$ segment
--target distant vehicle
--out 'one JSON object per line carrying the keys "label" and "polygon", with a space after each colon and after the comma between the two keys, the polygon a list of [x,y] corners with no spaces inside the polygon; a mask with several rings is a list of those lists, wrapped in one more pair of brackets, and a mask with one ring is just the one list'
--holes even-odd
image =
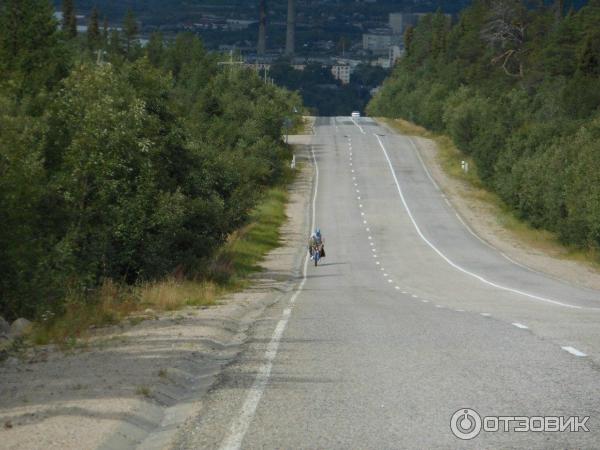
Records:
{"label": "distant vehicle", "polygon": [[354,118],[360,118],[361,116],[360,112],[356,111],[354,111],[353,113],[352,111],[351,117]]}

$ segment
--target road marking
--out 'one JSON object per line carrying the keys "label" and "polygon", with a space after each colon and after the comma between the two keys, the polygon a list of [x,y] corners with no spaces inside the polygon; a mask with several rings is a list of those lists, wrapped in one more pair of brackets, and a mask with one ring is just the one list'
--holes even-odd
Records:
{"label": "road marking", "polygon": [[422,303],[429,303],[429,300],[421,300]]}
{"label": "road marking", "polygon": [[371,240],[372,240],[372,236],[368,236],[368,239]]}
{"label": "road marking", "polygon": [[400,287],[399,286],[395,286],[396,291],[397,290],[400,290]]}
{"label": "road marking", "polygon": [[377,258],[377,255],[375,254],[373,254],[373,258]]}
{"label": "road marking", "polygon": [[388,283],[392,283],[393,281],[394,280],[388,279]]}
{"label": "road marking", "polygon": [[481,316],[486,317],[491,317],[491,314],[489,313],[480,313]]}
{"label": "road marking", "polygon": [[357,127],[358,127],[362,134],[366,134],[366,133],[363,129],[357,122],[354,118],[350,119],[352,120]]}
{"label": "road marking", "polygon": [[383,274],[384,277],[388,277],[388,274],[386,273]]}
{"label": "road marking", "polygon": [[[220,446],[221,450],[239,450],[241,446],[265,389],[269,380],[274,360],[277,354],[280,341],[291,315],[291,308],[302,291],[307,280],[307,270],[309,259],[308,253],[305,258],[302,273],[303,277],[296,291],[289,300],[288,306],[284,311],[271,337],[265,353],[265,360],[260,366],[253,384],[250,388],[239,415],[231,425],[227,436]],[[311,230],[315,229],[316,219],[316,203],[318,191],[319,179],[319,169],[313,147],[310,148],[315,169],[315,182],[314,193],[312,203],[312,217]]]}
{"label": "road marking", "polygon": [[[545,276],[549,276],[549,275],[534,269],[513,259],[477,234],[465,221],[458,212],[455,212],[456,216],[461,223],[473,237],[474,237],[487,247],[499,253],[503,257],[513,264],[527,271]],[[408,137],[408,139],[420,163],[426,174],[434,186],[438,191],[442,192],[437,183],[432,176],[423,159],[412,138]],[[585,308],[576,306],[572,306],[576,308],[583,309],[600,310],[600,308],[591,307]],[[559,278],[551,277],[556,279],[559,281],[563,282],[565,281]],[[454,208],[450,203],[450,207],[454,210]],[[445,197],[447,197],[443,194],[441,195]]]}
{"label": "road marking", "polygon": [[512,325],[518,328],[523,329],[529,329],[528,326],[525,325],[517,322],[513,322],[515,323],[512,323]]}
{"label": "road marking", "polygon": [[418,298],[418,296],[414,294],[410,295],[413,297],[411,298]]}
{"label": "road marking", "polygon": [[[539,301],[563,307],[575,309],[584,309],[580,306],[565,303],[539,296],[495,283],[489,280],[460,266],[452,261],[424,236],[411,211],[407,203],[394,169],[386,149],[379,135],[374,134],[378,141],[388,163],[390,170],[395,182],[402,203],[417,233],[422,240],[443,259],[450,265],[459,271],[472,277],[477,279],[483,283],[501,290],[521,295]],[[435,186],[439,188],[434,182]]]}
{"label": "road marking", "polygon": [[561,348],[566,351],[574,355],[580,357],[584,357],[588,355],[580,351],[573,347],[569,346],[562,346]]}
{"label": "road marking", "polygon": [[367,224],[367,221],[365,220],[363,220],[363,224]]}
{"label": "road marking", "polygon": [[457,309],[454,311],[459,312],[466,312],[462,309]]}
{"label": "road marking", "polygon": [[436,308],[443,308],[443,306],[441,305],[435,305]]}
{"label": "road marking", "polygon": [[363,205],[361,204],[359,204],[359,208],[363,208]]}
{"label": "road marking", "polygon": [[367,232],[370,232],[370,228],[368,226],[366,229]]}
{"label": "road marking", "polygon": [[372,242],[370,242],[370,246],[374,246],[376,245]]}
{"label": "road marking", "polygon": [[372,250],[372,252],[376,252],[376,249],[374,248],[370,250]]}
{"label": "road marking", "polygon": [[406,291],[402,291],[402,294],[408,294],[408,292]]}
{"label": "road marking", "polygon": [[355,172],[353,168],[351,171],[353,174]]}
{"label": "road marking", "polygon": [[380,265],[380,262],[378,261],[377,260],[376,265]]}

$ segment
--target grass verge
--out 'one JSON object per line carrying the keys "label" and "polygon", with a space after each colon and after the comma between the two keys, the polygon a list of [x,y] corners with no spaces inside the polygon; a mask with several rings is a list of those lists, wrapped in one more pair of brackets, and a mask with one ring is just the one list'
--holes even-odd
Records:
{"label": "grass verge", "polygon": [[283,186],[271,188],[265,192],[262,200],[251,213],[249,224],[232,234],[226,243],[216,254],[207,265],[207,274],[198,279],[183,279],[169,278],[161,281],[145,283],[134,286],[127,286],[107,280],[87,302],[74,295],[66,304],[65,313],[59,317],[49,317],[35,324],[29,337],[30,342],[39,345],[55,343],[66,349],[73,349],[82,345],[77,339],[85,337],[92,328],[119,324],[127,318],[132,326],[143,320],[157,317],[156,312],[176,310],[187,306],[208,307],[217,304],[218,299],[224,295],[244,288],[249,283],[248,275],[261,270],[260,263],[268,252],[280,245],[280,229],[286,219],[285,209],[288,198],[286,186],[291,180],[292,174]]}
{"label": "grass verge", "polygon": [[[555,233],[533,227],[516,216],[513,210],[501,200],[499,196],[485,188],[478,175],[475,162],[457,148],[451,138],[445,135],[435,133],[415,124],[402,119],[380,118],[382,122],[403,134],[421,137],[433,140],[437,145],[438,150],[436,158],[444,172],[453,178],[462,181],[467,187],[462,194],[485,205],[485,209],[494,217],[498,225],[510,233],[513,238],[521,244],[537,249],[553,257],[582,263],[595,270],[600,272],[600,260],[597,254],[590,251],[586,251],[562,244]],[[461,167],[462,160],[468,162],[470,169],[468,173],[464,172]]]}

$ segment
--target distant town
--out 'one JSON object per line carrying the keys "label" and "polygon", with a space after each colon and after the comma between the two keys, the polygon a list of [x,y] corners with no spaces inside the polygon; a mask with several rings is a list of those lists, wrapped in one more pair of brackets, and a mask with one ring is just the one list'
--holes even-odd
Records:
{"label": "distant town", "polygon": [[[233,1],[216,4],[199,1],[185,12],[175,1],[167,1],[153,9],[149,6],[136,15],[140,28],[140,44],[145,45],[152,33],[161,33],[166,40],[180,32],[189,32],[199,35],[209,50],[224,54],[224,62],[254,68],[267,80],[301,92],[307,105],[320,113],[335,114],[351,109],[362,110],[390,70],[404,54],[404,34],[409,27],[413,27],[426,15],[444,8],[444,14],[451,20],[454,13],[467,1],[449,2],[419,1],[353,0],[349,1],[331,0],[261,0],[238,2]],[[105,6],[112,26],[122,11],[115,10],[110,1]],[[85,29],[86,17],[79,15],[79,28]],[[103,2],[95,2],[100,10]],[[171,4],[173,9],[163,9]],[[304,73],[308,67],[311,74]],[[290,72],[289,67],[298,73]]]}

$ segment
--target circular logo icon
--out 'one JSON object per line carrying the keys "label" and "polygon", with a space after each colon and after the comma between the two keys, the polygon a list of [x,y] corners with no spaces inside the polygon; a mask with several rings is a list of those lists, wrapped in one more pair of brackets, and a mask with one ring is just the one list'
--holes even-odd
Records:
{"label": "circular logo icon", "polygon": [[451,419],[450,426],[453,434],[458,438],[464,440],[469,440],[475,438],[480,433],[482,426],[481,416],[475,411],[468,408],[458,410],[454,413]]}

